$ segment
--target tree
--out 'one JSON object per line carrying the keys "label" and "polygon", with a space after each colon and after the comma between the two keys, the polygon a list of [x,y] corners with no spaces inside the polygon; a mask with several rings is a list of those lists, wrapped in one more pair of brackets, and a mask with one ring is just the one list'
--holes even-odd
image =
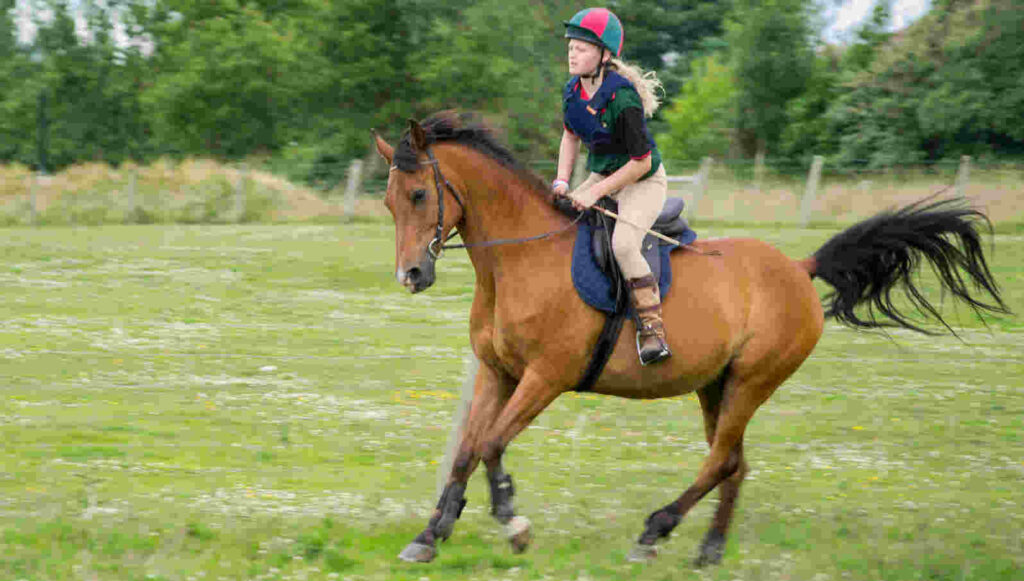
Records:
{"label": "tree", "polygon": [[884,45],[892,36],[887,30],[891,17],[891,0],[877,0],[867,21],[855,30],[855,41],[848,47],[843,55],[843,69],[849,71],[859,71],[866,70],[874,60],[877,50]]}
{"label": "tree", "polygon": [[17,30],[12,17],[12,12],[15,6],[15,0],[0,0],[0,161],[16,159],[22,139],[19,135],[15,116],[17,99],[13,93],[20,87],[16,79],[25,79],[18,74],[24,71],[25,57],[16,44]]}
{"label": "tree", "polygon": [[511,148],[524,156],[549,158],[556,154],[558,137],[561,131],[561,107],[562,87],[568,79],[565,62],[566,44],[562,22],[572,15],[563,16],[558,6],[539,2],[510,12],[502,0],[484,0],[461,10],[456,20],[434,22],[422,65],[414,68],[413,73],[422,89],[418,101],[431,110],[450,108],[475,109],[495,117],[498,124],[503,125]]}
{"label": "tree", "polygon": [[726,157],[730,151],[735,115],[736,87],[733,74],[726,61],[725,55],[709,55],[696,60],[691,68],[693,74],[673,103],[662,115],[671,129],[659,136],[659,147],[666,158],[683,159],[698,159],[704,156]]}
{"label": "tree", "polygon": [[681,56],[683,61],[688,62],[699,54],[705,38],[721,36],[724,30],[723,23],[732,3],[728,1],[697,0],[625,0],[616,9],[626,29],[626,57],[637,62],[646,69],[657,70],[665,66],[664,57],[672,53]]}
{"label": "tree", "polygon": [[951,1],[940,4],[908,30],[893,38],[863,72],[851,72],[840,94],[825,114],[829,139],[838,145],[836,163],[852,165],[862,163],[878,167],[955,157],[962,154],[1001,155],[1024,153],[1024,15],[1013,0],[993,0],[984,2]]}
{"label": "tree", "polygon": [[726,35],[737,87],[737,135],[740,148],[744,155],[751,156],[758,150],[775,149],[787,121],[786,108],[789,101],[804,92],[813,67],[813,40],[809,13],[812,3],[806,0],[736,0],[735,7],[726,25]]}
{"label": "tree", "polygon": [[269,20],[254,6],[236,6],[233,0],[225,0],[217,10],[207,11],[211,3],[203,3],[179,17],[169,16],[153,25],[157,46],[153,61],[160,71],[144,96],[144,103],[154,126],[155,137],[172,151],[183,153],[203,152],[226,157],[239,157],[256,152],[270,152],[279,148],[289,134],[289,121],[302,121],[296,115],[311,77],[322,64],[308,49],[289,18]]}
{"label": "tree", "polygon": [[657,71],[664,86],[667,97],[666,104],[670,104],[673,96],[677,94],[690,73],[690,63],[707,52],[708,43],[720,38],[724,32],[724,21],[732,5],[732,0],[622,0],[614,9],[622,20],[626,31],[625,59],[639,63],[644,69]]}
{"label": "tree", "polygon": [[949,31],[934,57],[935,63],[916,109],[916,117],[930,157],[935,158],[955,156],[964,153],[982,154],[996,151],[1024,153],[1024,14],[1018,2],[1011,0],[994,0],[956,10],[949,15]]}
{"label": "tree", "polygon": [[840,63],[840,56],[835,48],[828,47],[815,56],[814,65],[804,93],[790,100],[786,108],[787,124],[781,136],[779,147],[779,153],[788,158],[806,158],[820,154],[827,155],[835,152],[839,148],[828,131],[828,119],[825,114],[841,94],[842,69]]}
{"label": "tree", "polygon": [[[146,132],[138,102],[139,77],[145,69],[129,52],[113,42],[113,17],[109,9],[92,0],[81,0],[75,4],[84,16],[85,27],[78,32],[70,3],[60,0],[40,0],[34,23],[37,31],[29,46],[21,47],[14,44],[13,25],[9,18],[10,2],[0,18],[0,27],[5,33],[0,41],[0,51],[7,54],[0,61],[0,134],[0,159],[17,161],[34,166],[40,163],[39,150],[45,144],[47,171],[82,160],[105,160],[116,164],[129,157],[137,157],[142,150]],[[46,132],[39,131],[45,118]]]}

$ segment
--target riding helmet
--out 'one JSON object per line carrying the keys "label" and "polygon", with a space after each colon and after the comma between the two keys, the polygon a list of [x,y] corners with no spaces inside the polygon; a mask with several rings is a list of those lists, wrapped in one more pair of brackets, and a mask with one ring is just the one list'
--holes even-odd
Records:
{"label": "riding helmet", "polygon": [[608,49],[615,56],[620,58],[624,37],[623,27],[620,20],[615,14],[604,8],[587,8],[576,13],[571,20],[564,22],[566,27],[565,38],[575,38]]}

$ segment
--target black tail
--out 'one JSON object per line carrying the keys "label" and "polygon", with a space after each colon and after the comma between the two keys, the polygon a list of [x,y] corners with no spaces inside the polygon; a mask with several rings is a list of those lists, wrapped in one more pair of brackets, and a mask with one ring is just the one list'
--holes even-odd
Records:
{"label": "black tail", "polygon": [[[903,327],[928,334],[932,333],[910,322],[893,302],[892,290],[900,288],[918,313],[939,322],[955,334],[953,330],[915,284],[915,274],[923,259],[930,263],[943,289],[972,308],[978,316],[983,312],[1010,314],[983,255],[979,226],[984,225],[991,233],[991,225],[986,216],[963,199],[936,200],[932,197],[894,211],[887,211],[846,229],[829,240],[815,253],[809,265],[812,274],[829,283],[836,290],[825,297],[826,315],[851,326],[872,328],[894,325],[876,320],[876,311]],[[868,304],[868,316],[863,319],[855,313],[855,306]],[[989,295],[980,301],[972,292]]]}

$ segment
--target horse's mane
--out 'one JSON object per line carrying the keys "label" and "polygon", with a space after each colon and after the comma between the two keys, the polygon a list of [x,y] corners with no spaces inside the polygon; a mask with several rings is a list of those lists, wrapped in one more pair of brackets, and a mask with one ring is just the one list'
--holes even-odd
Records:
{"label": "horse's mane", "polygon": [[[510,170],[524,181],[535,194],[550,203],[553,194],[545,181],[515,158],[496,138],[492,130],[471,113],[461,113],[453,111],[442,111],[427,118],[420,123],[426,135],[427,144],[444,143],[457,143],[471,148],[485,155]],[[400,171],[411,172],[420,169],[418,154],[412,144],[408,131],[403,137],[394,152],[393,163]]]}

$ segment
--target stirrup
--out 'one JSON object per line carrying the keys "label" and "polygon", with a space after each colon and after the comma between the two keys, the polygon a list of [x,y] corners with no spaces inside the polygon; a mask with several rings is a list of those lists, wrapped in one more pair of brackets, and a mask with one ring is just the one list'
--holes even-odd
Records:
{"label": "stirrup", "polygon": [[641,333],[639,330],[636,335],[636,343],[638,356],[642,366],[647,366],[661,361],[670,357],[671,353],[665,341],[656,335],[653,337],[658,339],[659,347],[657,350],[651,350],[643,351],[641,341]]}

